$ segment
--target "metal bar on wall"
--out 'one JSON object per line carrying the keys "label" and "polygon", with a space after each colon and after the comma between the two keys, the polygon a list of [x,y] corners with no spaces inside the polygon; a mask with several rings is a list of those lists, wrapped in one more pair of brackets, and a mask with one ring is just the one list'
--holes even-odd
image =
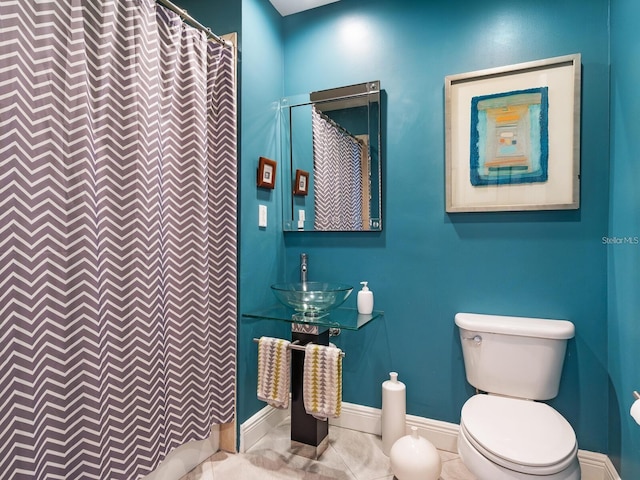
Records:
{"label": "metal bar on wall", "polygon": [[229,41],[224,39],[213,33],[211,29],[198,22],[195,18],[188,14],[186,10],[179,7],[170,1],[168,0],[156,0],[157,3],[177,14],[178,14],[183,21],[193,27],[205,32],[209,38],[227,47],[233,47],[233,44]]}

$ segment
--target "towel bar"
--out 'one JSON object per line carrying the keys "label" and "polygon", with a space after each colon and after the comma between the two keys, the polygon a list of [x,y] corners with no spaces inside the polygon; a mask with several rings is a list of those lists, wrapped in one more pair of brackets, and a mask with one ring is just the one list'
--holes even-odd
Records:
{"label": "towel bar", "polygon": [[[290,349],[301,351],[305,351],[305,346],[303,345],[299,345],[299,340],[292,342],[289,346]],[[253,342],[255,343],[259,343],[259,339],[257,338],[253,338]],[[345,356],[345,352],[341,352],[341,357]]]}

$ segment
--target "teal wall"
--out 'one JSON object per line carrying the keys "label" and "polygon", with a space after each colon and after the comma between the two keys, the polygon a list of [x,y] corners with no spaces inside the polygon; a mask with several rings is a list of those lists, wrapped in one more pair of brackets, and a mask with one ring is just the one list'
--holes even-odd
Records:
{"label": "teal wall", "polygon": [[[283,51],[282,18],[267,0],[244,0],[240,1],[218,0],[181,0],[178,4],[218,35],[233,32],[239,33],[238,72],[239,102],[239,254],[238,273],[239,283],[237,359],[237,418],[239,425],[265,405],[256,398],[257,348],[251,338],[265,335],[286,338],[291,334],[286,325],[277,322],[253,320],[241,317],[242,313],[256,310],[275,300],[268,287],[282,276],[284,249],[281,221],[281,190],[256,189],[256,176],[259,156],[278,159],[277,125],[278,101],[283,95]],[[266,229],[258,227],[258,204],[266,205],[268,210],[268,225]]]}
{"label": "teal wall", "polygon": [[[636,0],[612,0],[611,12],[611,172],[610,237],[637,239],[640,235],[640,162],[637,143],[640,138],[640,96],[637,89],[640,84],[640,64],[637,60],[640,49],[640,33],[637,27],[637,21],[640,17],[640,3]],[[608,245],[609,261],[609,369],[612,382],[612,397],[610,411],[611,453],[622,479],[640,479],[640,427],[629,418],[629,409],[633,401],[632,390],[640,390],[640,368],[638,360],[640,353],[640,244],[622,244]]]}
{"label": "teal wall", "polygon": [[[609,173],[609,114],[608,1],[565,0],[559,1],[495,0],[482,1],[345,0],[324,7],[284,18],[284,90],[287,95],[378,79],[385,93],[383,107],[384,208],[382,233],[285,233],[285,279],[295,279],[299,252],[306,251],[310,259],[309,279],[332,279],[357,285],[367,279],[375,295],[376,307],[385,311],[385,318],[353,334],[345,333],[335,341],[345,350],[344,401],[379,407],[381,403],[380,385],[392,368],[407,386],[407,411],[412,414],[457,423],[461,406],[472,392],[465,380],[460,344],[452,318],[460,311],[570,319],[576,325],[577,337],[570,342],[560,394],[551,402],[575,427],[581,449],[606,452],[608,447],[607,300],[607,250],[600,240],[608,231]],[[579,52],[583,55],[582,138],[582,199],[579,211],[507,213],[448,214],[444,213],[444,76],[453,74]],[[355,306],[355,294],[347,303]]]}
{"label": "teal wall", "polygon": [[[241,69],[241,120],[240,241],[240,297],[239,312],[243,313],[256,310],[274,302],[269,286],[282,276],[283,240],[281,224],[281,179],[276,175],[277,189],[273,190],[256,188],[257,168],[260,155],[278,161],[278,102],[283,93],[283,48],[280,16],[267,0],[242,0]],[[238,420],[240,424],[266,405],[256,399],[257,357],[257,346],[252,341],[253,337],[267,336],[290,337],[290,330],[286,324],[265,320],[255,320],[239,317],[238,356]],[[258,228],[258,208],[260,204],[268,206],[268,220],[266,229]]]}
{"label": "teal wall", "polygon": [[[408,387],[408,413],[458,423],[460,406],[473,391],[465,382],[459,341],[452,317],[459,311],[565,318],[574,321],[578,335],[570,342],[560,395],[550,402],[574,425],[582,449],[610,453],[623,479],[640,478],[640,428],[631,423],[628,413],[633,389],[640,389],[637,361],[640,327],[637,321],[640,247],[603,245],[603,237],[640,236],[639,160],[633,141],[640,137],[639,65],[634,56],[640,49],[640,37],[634,24],[640,13],[637,0],[510,0],[470,2],[463,0],[346,0],[282,19],[266,0],[214,1],[183,0],[179,3],[218,33],[240,31],[240,313],[274,302],[267,285],[276,281],[297,279],[299,252],[310,255],[310,278],[353,283],[367,279],[375,293],[376,306],[387,314],[356,333],[344,332],[335,340],[345,351],[344,401],[380,407],[380,384],[394,368]],[[446,75],[567,54],[582,52],[582,203],[579,211],[463,214],[444,214],[444,179],[443,80]],[[254,187],[258,156],[279,159],[276,102],[280,97],[375,79],[380,79],[383,87],[384,183],[384,230],[380,233],[281,233],[281,181],[273,192]],[[255,399],[256,353],[251,337],[263,335],[289,336],[287,324],[238,318],[238,420],[240,424],[265,405]],[[258,204],[269,206],[268,228],[257,228]],[[355,293],[346,304],[355,307]],[[611,35],[608,29],[611,2]]]}

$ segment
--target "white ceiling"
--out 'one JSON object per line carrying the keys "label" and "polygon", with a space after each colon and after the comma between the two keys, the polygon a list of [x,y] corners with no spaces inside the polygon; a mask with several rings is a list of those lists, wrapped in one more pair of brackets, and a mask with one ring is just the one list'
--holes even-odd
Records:
{"label": "white ceiling", "polygon": [[328,4],[333,3],[340,0],[270,0],[271,3],[282,16],[286,16]]}

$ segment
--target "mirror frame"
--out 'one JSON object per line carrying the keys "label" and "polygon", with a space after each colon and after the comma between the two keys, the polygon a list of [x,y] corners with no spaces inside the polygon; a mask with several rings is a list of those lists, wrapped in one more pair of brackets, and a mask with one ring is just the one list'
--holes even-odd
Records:
{"label": "mirror frame", "polygon": [[[282,167],[281,176],[283,183],[282,193],[283,231],[312,232],[328,231],[337,232],[353,231],[362,232],[378,232],[382,230],[382,177],[381,134],[381,97],[380,82],[377,80],[348,86],[335,88],[282,98],[280,102],[280,126]],[[313,172],[306,172],[295,162],[292,130],[294,126],[294,115],[296,107],[307,107],[310,111],[314,105],[340,105],[341,109],[355,107],[367,107],[367,129],[368,141],[365,146],[368,158],[366,160],[370,166],[369,177],[369,185],[361,195],[369,195],[369,212],[368,228],[330,228],[316,229],[313,219],[307,219],[304,215],[306,202],[316,202],[312,191],[313,181],[308,195],[301,195],[295,180],[296,173],[303,172],[313,177]],[[296,209],[302,218],[295,218]],[[372,124],[378,127],[374,134]],[[378,108],[372,108],[372,104],[376,104]],[[304,108],[297,111],[304,113]],[[363,223],[368,222],[365,216]]]}

